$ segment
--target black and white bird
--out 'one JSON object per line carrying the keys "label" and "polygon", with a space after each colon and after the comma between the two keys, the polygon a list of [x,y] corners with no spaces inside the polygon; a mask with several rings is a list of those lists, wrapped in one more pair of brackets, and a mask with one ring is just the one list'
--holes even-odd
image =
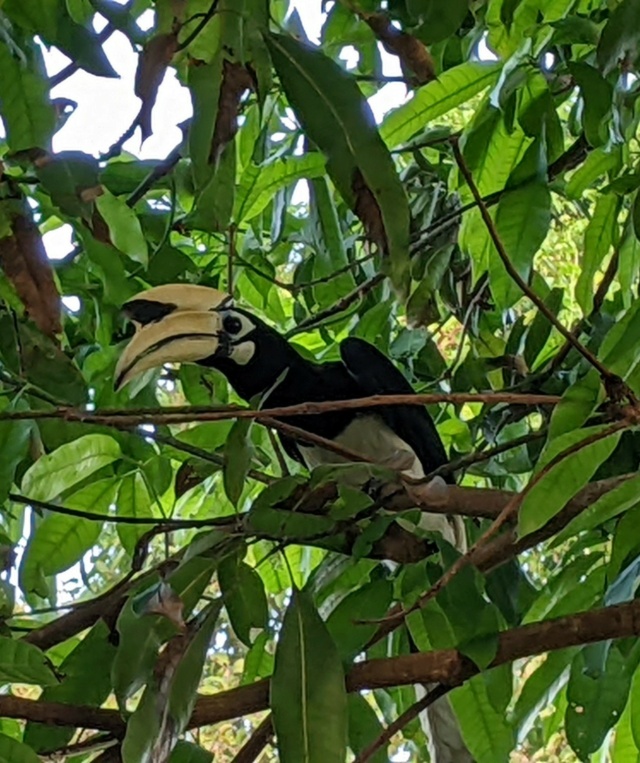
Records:
{"label": "black and white bird", "polygon": [[[319,363],[304,358],[283,336],[251,313],[236,306],[228,295],[215,289],[194,285],[176,284],[152,288],[138,295],[123,306],[124,314],[136,325],[136,332],[120,357],[115,371],[115,385],[118,390],[144,371],[172,362],[190,362],[215,369],[223,374],[237,394],[246,401],[259,397],[262,407],[282,407],[301,403],[355,399],[372,395],[413,394],[411,385],[389,359],[374,346],[360,338],[347,338],[340,343],[340,361]],[[447,462],[447,456],[433,421],[424,407],[409,405],[385,406],[282,417],[281,421],[328,439],[377,463],[392,468],[414,478],[420,478]],[[443,732],[430,734],[436,763],[467,763],[471,760],[457,729],[457,724],[447,702],[440,701],[429,708],[430,726]],[[310,469],[321,464],[341,462],[340,455],[316,445],[308,446],[280,433],[282,445],[287,454]],[[423,513],[420,528],[438,532],[461,552],[467,547],[462,518]]]}

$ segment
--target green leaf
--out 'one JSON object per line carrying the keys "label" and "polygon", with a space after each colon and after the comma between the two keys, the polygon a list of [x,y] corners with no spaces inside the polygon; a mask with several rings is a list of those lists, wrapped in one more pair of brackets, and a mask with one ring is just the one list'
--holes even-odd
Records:
{"label": "green leaf", "polygon": [[444,4],[436,0],[407,0],[406,4],[408,13],[420,23],[413,33],[427,45],[439,42],[450,36],[459,29],[469,11],[469,5],[467,0],[453,0]]}
{"label": "green leaf", "polygon": [[640,241],[640,190],[638,190],[635,195],[633,203],[632,212],[632,220],[633,230],[637,240]]}
{"label": "green leaf", "polygon": [[569,70],[580,88],[584,104],[582,119],[586,138],[593,147],[600,146],[608,141],[608,133],[607,124],[611,111],[612,106],[613,88],[596,69],[583,62],[574,62],[569,64]]}
{"label": "green leaf", "polygon": [[[512,264],[525,281],[529,280],[535,254],[542,244],[548,232],[551,218],[551,196],[547,186],[536,183],[532,183],[503,195],[498,205],[495,222],[498,233]],[[491,253],[490,272],[491,289],[498,305],[502,309],[508,308],[522,296],[519,287],[508,274],[496,251]]]}
{"label": "green leaf", "polygon": [[[154,514],[152,507],[152,499],[149,493],[144,475],[141,471],[136,471],[126,475],[121,481],[116,502],[116,513],[118,517],[152,518]],[[118,535],[126,551],[131,555],[134,551],[137,542],[142,535],[150,529],[151,525],[129,525],[118,522],[117,527]]]}
{"label": "green leaf", "polygon": [[143,763],[150,760],[153,747],[156,742],[161,741],[161,734],[162,730],[160,726],[161,717],[158,712],[157,692],[149,685],[145,689],[133,713],[128,719],[126,732],[121,749],[122,763]]}
{"label": "green leaf", "polygon": [[21,640],[16,640],[0,635],[0,682],[16,682],[28,684],[38,684],[42,685],[55,684],[57,680],[51,669],[47,659],[42,651],[33,645]]}
{"label": "green leaf", "polygon": [[6,0],[3,6],[4,12],[13,20],[30,31],[41,36],[45,43],[54,45],[85,70],[97,76],[114,77],[119,76],[111,65],[95,33],[75,22],[68,13],[65,0]]}
{"label": "green leaf", "polygon": [[[61,681],[57,685],[46,687],[39,698],[44,702],[58,702],[98,707],[105,701],[111,690],[110,671],[116,649],[111,640],[111,633],[104,621],[99,620],[68,654],[59,666]],[[25,728],[24,741],[35,750],[39,752],[61,748],[68,744],[76,732],[75,728],[28,722]],[[87,681],[87,676],[91,676],[91,680]]]}
{"label": "green leaf", "polygon": [[38,755],[26,745],[18,741],[3,734],[0,734],[0,763],[40,763],[40,759]]}
{"label": "green leaf", "polygon": [[218,579],[221,591],[231,624],[237,636],[248,646],[252,644],[251,632],[252,628],[261,629],[266,628],[268,620],[268,609],[266,596],[262,580],[257,572],[247,564],[238,560],[236,556],[227,556],[220,564],[218,570]]}
{"label": "green leaf", "polygon": [[494,709],[489,699],[485,675],[479,675],[452,691],[449,698],[459,722],[463,738],[476,763],[494,763],[507,760],[514,745],[513,732],[504,715]]}
{"label": "green leaf", "polygon": [[557,694],[564,686],[568,678],[569,668],[577,649],[564,649],[553,652],[549,652],[542,663],[528,676],[514,707],[511,719],[517,732],[518,740],[522,743],[533,727],[540,713],[552,705]]}
{"label": "green leaf", "polygon": [[337,649],[309,596],[295,589],[284,617],[276,652],[274,673],[271,684],[271,705],[279,752],[281,763],[345,763],[347,743],[347,698],[343,668]]}
{"label": "green leaf", "polygon": [[571,521],[554,539],[554,547],[574,535],[589,530],[602,524],[635,506],[640,501],[640,476],[634,476],[603,495]]}
{"label": "green leaf", "polygon": [[615,728],[615,737],[613,745],[610,751],[611,755],[611,763],[640,763],[640,751],[634,740],[634,736],[632,731],[634,718],[633,703],[634,688],[631,689],[631,701],[627,703],[624,711],[618,723]]}
{"label": "green leaf", "polygon": [[640,354],[638,350],[638,344],[640,340],[640,300],[636,299],[622,315],[618,315],[616,321],[603,340],[598,353],[604,364],[612,373],[617,374],[625,379],[633,372],[640,360]]}
{"label": "green leaf", "polygon": [[619,159],[619,152],[606,147],[599,147],[590,152],[585,161],[571,176],[565,188],[566,195],[570,198],[576,199],[580,197],[587,188],[591,186],[601,177],[614,168]]}
{"label": "green leaf", "polygon": [[[69,568],[94,546],[102,530],[102,522],[54,513],[49,513],[37,527],[29,542],[25,553],[29,558],[29,563],[40,567],[43,574],[47,576],[57,574]],[[107,514],[115,497],[117,481],[111,478],[94,482],[65,498],[65,506],[98,514],[102,513]]]}
{"label": "green leaf", "polygon": [[260,165],[250,164],[246,169],[241,177],[235,201],[233,217],[237,223],[249,220],[255,217],[263,211],[278,190],[300,179],[321,177],[325,171],[325,161],[320,153],[310,153],[302,156],[292,156],[276,159],[268,164]]}
{"label": "green leaf", "polygon": [[[527,335],[524,352],[524,359],[528,368],[533,368],[537,359],[542,352],[551,334],[552,329],[552,325],[546,316],[539,310],[530,325]],[[564,289],[557,287],[551,290],[544,301],[547,308],[551,311],[553,315],[557,316],[563,305]]]}
{"label": "green leaf", "polygon": [[135,261],[146,267],[148,263],[148,250],[147,243],[138,218],[134,210],[121,198],[114,195],[108,190],[103,188],[103,192],[95,201],[96,207],[108,226],[110,238],[114,246]]}
{"label": "green leaf", "polygon": [[[382,727],[374,709],[360,693],[353,693],[348,695],[348,707],[349,717],[348,721],[349,735],[349,746],[356,756],[360,753],[377,739],[382,732]],[[368,760],[372,763],[387,763],[388,759],[386,751],[384,747]]]}
{"label": "green leaf", "polygon": [[549,441],[564,433],[581,427],[592,413],[604,396],[604,391],[598,372],[592,368],[584,377],[578,380],[568,387],[563,394],[560,403],[554,408],[549,425]]}
{"label": "green leaf", "polygon": [[250,467],[253,454],[253,447],[251,439],[251,419],[239,419],[233,424],[226,442],[224,452],[225,462],[223,472],[223,481],[225,492],[232,504],[237,507],[246,483],[247,474]]}
{"label": "green leaf", "polygon": [[7,143],[11,151],[15,152],[35,148],[49,149],[50,139],[55,127],[55,112],[50,100],[45,70],[41,53],[35,46],[29,50],[31,61],[26,60],[18,49],[10,46],[5,40],[0,39],[0,69],[2,76],[0,83],[0,113],[3,119],[7,135]]}
{"label": "green leaf", "polygon": [[188,82],[193,104],[194,115],[190,125],[188,141],[193,174],[197,190],[201,189],[211,180],[213,169],[210,156],[219,100],[222,77],[222,61],[221,57],[216,56],[213,62],[208,64],[199,63],[188,68]]}
{"label": "green leaf", "polygon": [[96,188],[99,184],[99,167],[98,162],[93,156],[77,151],[69,151],[56,153],[51,159],[37,168],[37,175],[50,196],[53,203],[65,214],[90,219],[93,208],[92,202],[82,200],[81,193],[87,190]]}
{"label": "green leaf", "polygon": [[[2,456],[0,460],[0,505],[4,504],[13,485],[16,468],[20,462],[24,459],[28,452],[32,426],[30,422],[18,420],[14,421],[8,420],[0,422],[0,452]],[[15,406],[9,406],[2,411],[9,413]]]}
{"label": "green leaf", "polygon": [[326,622],[326,626],[345,662],[352,660],[362,649],[367,643],[377,628],[375,622],[365,624],[368,620],[373,621],[383,616],[386,612],[390,604],[392,595],[392,586],[389,580],[381,579],[369,583],[346,596],[332,612]]}
{"label": "green leaf", "polygon": [[640,0],[623,0],[612,12],[602,32],[597,50],[598,65],[606,75],[622,62],[628,54],[632,62],[638,55],[638,44],[640,40],[640,27],[637,22],[640,17]]}
{"label": "green leaf", "polygon": [[40,458],[27,471],[22,480],[21,489],[23,494],[29,498],[45,501],[51,500],[104,467],[118,460],[121,456],[120,446],[114,438],[101,434],[89,434],[64,444],[51,453]]}
{"label": "green leaf", "polygon": [[[380,214],[389,255],[391,278],[397,288],[404,292],[407,286],[409,259],[408,247],[410,214],[406,192],[398,177],[393,161],[379,135],[369,106],[353,77],[320,51],[287,36],[269,35],[266,39],[274,64],[290,104],[308,136],[328,157],[327,169],[338,190],[351,208],[357,210],[366,227],[375,227],[373,220]],[[366,188],[373,195],[371,200],[365,192]]]}
{"label": "green leaf", "polygon": [[[585,446],[563,459],[548,471],[526,495],[521,505],[518,520],[518,535],[522,537],[533,532],[541,527],[562,508],[591,478],[599,466],[611,455],[619,440],[621,432],[616,432]],[[536,466],[537,473],[557,454],[603,429],[603,427],[591,427],[584,429],[570,432],[555,439],[545,448]]]}
{"label": "green leaf", "polygon": [[631,678],[625,661],[619,650],[615,648],[609,650],[604,670],[595,673],[588,668],[585,647],[574,658],[567,690],[568,703],[565,718],[567,738],[572,748],[583,761],[599,749],[608,731],[618,720],[624,709],[630,689]]}
{"label": "green leaf", "polygon": [[210,763],[213,759],[213,754],[199,746],[182,740],[179,740],[171,754],[169,759],[169,763]]}
{"label": "green leaf", "polygon": [[452,109],[466,102],[479,93],[493,84],[497,79],[500,69],[498,65],[474,62],[466,62],[444,72],[435,80],[422,87],[409,102],[391,111],[385,118],[380,127],[381,136],[389,148],[393,148],[407,141],[419,131],[439,117],[447,113]]}
{"label": "green leaf", "polygon": [[575,291],[575,296],[585,316],[591,313],[593,306],[594,285],[593,280],[598,268],[614,243],[617,217],[621,199],[615,194],[607,194],[599,197],[592,217],[585,232],[584,243],[584,251]]}

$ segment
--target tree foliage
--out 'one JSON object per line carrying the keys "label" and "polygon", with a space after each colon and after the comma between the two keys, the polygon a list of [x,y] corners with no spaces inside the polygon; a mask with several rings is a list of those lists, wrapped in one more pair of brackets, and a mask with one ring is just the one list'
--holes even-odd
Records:
{"label": "tree foliage", "polygon": [[[199,763],[211,760],[345,761],[428,760],[427,739],[417,716],[415,684],[431,683],[448,692],[466,743],[478,763],[535,760],[640,761],[640,616],[635,599],[640,567],[637,421],[640,390],[640,224],[639,107],[640,3],[636,0],[363,0],[324,3],[319,41],[309,41],[297,12],[286,0],[136,0],[123,6],[108,0],[6,0],[0,7],[0,298],[0,484],[3,576],[0,582],[0,761],[27,763],[55,753],[74,761]],[[116,394],[112,374],[127,331],[119,307],[145,287],[174,282],[198,283],[222,289],[282,331],[306,355],[331,361],[345,336],[368,338],[392,358],[419,392],[442,395],[431,409],[461,485],[424,506],[465,515],[473,548],[468,558],[417,529],[415,501],[395,494],[381,510],[368,493],[341,484],[340,469],[305,470],[286,459],[259,415],[240,419],[224,379],[192,365],[155,372]],[[71,112],[51,89],[79,69],[93,75],[96,90],[117,74],[104,49],[113,34],[125,35],[139,55],[134,86],[140,109],[126,134],[103,156],[52,149],[52,140]],[[189,91],[194,108],[180,143],[166,158],[144,162],[122,148],[129,137],[159,131],[153,105],[169,66]],[[388,91],[382,53],[396,62],[411,96],[376,121],[368,99]],[[72,227],[74,247],[61,261],[47,259],[42,235],[63,225]],[[54,47],[71,59],[68,68],[48,77],[42,49]],[[154,24],[146,31],[136,21],[151,10]],[[60,301],[72,295],[81,303],[73,312]]]}

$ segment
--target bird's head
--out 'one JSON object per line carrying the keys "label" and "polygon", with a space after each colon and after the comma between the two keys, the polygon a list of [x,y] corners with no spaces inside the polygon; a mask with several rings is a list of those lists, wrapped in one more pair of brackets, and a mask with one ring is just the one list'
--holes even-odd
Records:
{"label": "bird's head", "polygon": [[114,387],[119,390],[144,371],[173,362],[189,362],[215,368],[222,372],[241,397],[248,399],[269,389],[294,357],[299,357],[283,337],[257,317],[234,305],[231,296],[216,289],[188,284],[171,284],[152,288],[137,295],[122,306],[123,312],[135,325],[136,331],[120,357],[115,370]]}

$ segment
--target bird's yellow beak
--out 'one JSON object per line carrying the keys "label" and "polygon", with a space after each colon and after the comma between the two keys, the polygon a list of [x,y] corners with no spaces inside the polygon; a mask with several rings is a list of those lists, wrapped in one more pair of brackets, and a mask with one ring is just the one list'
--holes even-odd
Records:
{"label": "bird's yellow beak", "polygon": [[177,284],[152,288],[137,295],[123,306],[123,311],[136,326],[136,332],[117,362],[114,377],[114,388],[120,390],[135,377],[147,370],[171,362],[196,362],[214,355],[221,345],[222,329],[222,320],[219,309],[230,303],[230,296],[218,290],[194,285]]}

